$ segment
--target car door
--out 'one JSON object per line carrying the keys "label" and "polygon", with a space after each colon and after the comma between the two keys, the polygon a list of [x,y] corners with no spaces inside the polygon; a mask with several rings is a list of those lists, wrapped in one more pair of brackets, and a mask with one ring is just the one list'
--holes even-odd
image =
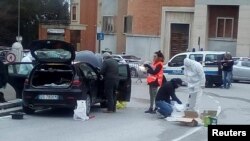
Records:
{"label": "car door", "polygon": [[24,83],[27,78],[28,78],[30,73],[33,70],[26,71],[28,72],[23,73],[20,68],[23,67],[25,67],[25,65],[32,65],[33,67],[33,63],[31,62],[16,62],[8,64],[7,63],[8,78],[8,82],[14,89],[16,93],[16,98],[22,98],[22,92],[24,87]]}
{"label": "car door", "polygon": [[249,80],[250,65],[250,62],[248,61],[242,61],[241,64],[240,68],[238,70],[238,75],[240,80]]}
{"label": "car door", "polygon": [[85,84],[89,85],[87,87],[89,88],[89,92],[91,96],[93,104],[94,103],[95,103],[97,97],[98,91],[98,84],[99,86],[98,76],[96,72],[92,66],[90,64],[86,63],[81,63],[80,65],[80,69],[82,72],[84,76],[84,79],[87,79],[84,81],[88,82]]}
{"label": "car door", "polygon": [[167,79],[178,78],[182,79],[184,82],[184,78],[185,79],[183,70],[184,68],[184,59],[188,56],[185,54],[175,55],[166,65],[165,64],[163,68],[164,74],[165,75]]}
{"label": "car door", "polygon": [[119,64],[119,82],[118,89],[117,100],[122,101],[128,101],[129,103],[131,96],[131,80],[130,69],[128,64]]}

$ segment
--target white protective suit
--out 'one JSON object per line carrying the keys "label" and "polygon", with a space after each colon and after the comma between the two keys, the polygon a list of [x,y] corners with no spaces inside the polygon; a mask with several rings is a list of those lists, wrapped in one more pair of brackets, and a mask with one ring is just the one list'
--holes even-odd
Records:
{"label": "white protective suit", "polygon": [[185,75],[187,79],[188,87],[189,97],[187,105],[187,110],[194,111],[200,112],[199,111],[199,105],[202,94],[202,90],[205,86],[205,80],[206,82],[205,76],[204,69],[203,71],[203,66],[198,62],[194,60],[192,60],[188,58],[184,59],[184,75]]}
{"label": "white protective suit", "polygon": [[[33,65],[31,64],[21,64],[19,70],[19,74],[23,74],[27,75],[33,68]],[[28,53],[24,58],[22,58],[21,62],[32,62],[33,58],[31,54],[32,53]]]}

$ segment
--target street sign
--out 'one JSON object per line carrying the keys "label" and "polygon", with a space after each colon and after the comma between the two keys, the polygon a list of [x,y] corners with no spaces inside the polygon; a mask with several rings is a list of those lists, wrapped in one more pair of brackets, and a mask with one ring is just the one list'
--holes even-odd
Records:
{"label": "street sign", "polygon": [[14,53],[8,53],[6,57],[6,60],[9,62],[15,62],[16,61],[16,57]]}
{"label": "street sign", "polygon": [[104,33],[100,32],[102,33],[97,33],[97,40],[104,40]]}

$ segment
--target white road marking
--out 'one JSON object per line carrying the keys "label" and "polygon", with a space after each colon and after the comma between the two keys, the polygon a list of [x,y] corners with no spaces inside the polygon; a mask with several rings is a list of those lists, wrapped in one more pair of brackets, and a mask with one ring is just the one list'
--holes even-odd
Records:
{"label": "white road marking", "polygon": [[185,134],[175,139],[172,140],[174,141],[179,141],[187,137],[196,132],[202,128],[202,125],[201,127],[197,127],[194,129],[190,130]]}
{"label": "white road marking", "polygon": [[0,119],[12,118],[11,117],[11,115],[7,115],[9,116],[4,116],[0,117]]}

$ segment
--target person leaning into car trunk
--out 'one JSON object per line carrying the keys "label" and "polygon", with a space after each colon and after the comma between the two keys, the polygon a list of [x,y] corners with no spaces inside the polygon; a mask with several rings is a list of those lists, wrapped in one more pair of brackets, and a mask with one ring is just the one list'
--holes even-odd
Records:
{"label": "person leaning into car trunk", "polygon": [[144,64],[144,66],[146,69],[148,74],[149,74],[147,78],[147,82],[149,86],[150,101],[150,105],[149,109],[144,113],[156,113],[156,109],[157,108],[153,109],[156,95],[157,93],[158,87],[162,85],[164,78],[163,72],[163,68],[164,56],[161,51],[158,51],[154,53],[154,56],[152,66],[151,66],[148,64]]}
{"label": "person leaning into car trunk", "polygon": [[116,91],[118,87],[119,79],[118,66],[118,62],[111,57],[110,53],[106,52],[103,54],[103,58],[104,60],[101,69],[100,73],[103,75],[104,83],[104,91],[105,95],[107,98],[107,111],[104,112],[108,113],[111,113],[116,112]]}

